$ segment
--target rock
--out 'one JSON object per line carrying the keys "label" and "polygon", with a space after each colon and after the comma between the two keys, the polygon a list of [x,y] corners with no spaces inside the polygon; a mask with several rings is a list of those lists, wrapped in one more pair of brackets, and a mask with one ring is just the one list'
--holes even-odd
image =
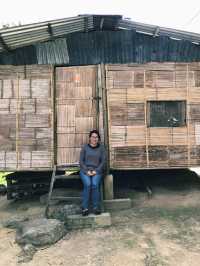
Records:
{"label": "rock", "polygon": [[30,221],[22,223],[22,227],[18,229],[16,236],[16,242],[19,244],[25,245],[27,244],[31,244],[35,246],[41,246],[53,244],[63,237],[66,233],[66,229],[63,223],[55,219],[51,219],[41,218],[42,219],[37,219]]}
{"label": "rock", "polygon": [[71,215],[80,214],[81,212],[81,210],[79,206],[75,204],[67,204],[63,206],[53,206],[50,210],[49,214],[50,218],[52,218],[57,219],[62,221],[66,221],[67,217]]}
{"label": "rock", "polygon": [[15,229],[20,229],[22,227],[22,223],[27,221],[30,219],[27,217],[14,217],[7,220],[8,221],[3,222],[3,227]]}
{"label": "rock", "polygon": [[33,245],[29,244],[26,244],[26,245],[22,247],[22,250],[18,256],[18,262],[21,263],[26,263],[32,260],[33,257],[37,250],[36,249]]}

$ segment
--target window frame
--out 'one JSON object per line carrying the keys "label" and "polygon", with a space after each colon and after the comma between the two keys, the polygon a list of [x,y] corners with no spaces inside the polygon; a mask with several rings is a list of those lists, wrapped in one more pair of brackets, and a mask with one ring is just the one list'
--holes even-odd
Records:
{"label": "window frame", "polygon": [[[186,127],[187,125],[187,101],[185,100],[147,100],[147,107],[146,109],[147,115],[146,114],[147,119],[147,127],[150,128],[175,128]],[[172,123],[170,123],[170,121],[168,125],[161,126],[163,125],[152,125],[151,118],[151,103],[156,103],[156,102],[160,103],[175,102],[179,103],[179,102],[183,104],[184,105],[184,109],[183,111],[184,113],[184,117],[180,120],[185,122],[183,123],[180,124],[182,125],[176,125],[176,124],[172,119]]]}

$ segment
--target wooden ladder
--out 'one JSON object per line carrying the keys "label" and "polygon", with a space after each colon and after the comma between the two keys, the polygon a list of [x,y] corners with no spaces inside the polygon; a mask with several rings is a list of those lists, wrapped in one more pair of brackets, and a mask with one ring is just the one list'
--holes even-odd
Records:
{"label": "wooden ladder", "polygon": [[61,180],[78,179],[80,178],[79,175],[75,174],[77,175],[69,174],[70,175],[63,174],[59,174],[56,172],[60,171],[71,172],[73,167],[73,172],[75,171],[79,171],[79,164],[77,163],[73,163],[75,164],[58,165],[60,166],[54,165],[54,166],[51,179],[49,191],[48,195],[46,208],[45,211],[45,215],[48,219],[49,217],[49,211],[51,200],[61,200],[76,199],[80,199],[80,197],[74,197],[76,196],[71,197],[63,196],[52,196],[54,185],[57,180]]}

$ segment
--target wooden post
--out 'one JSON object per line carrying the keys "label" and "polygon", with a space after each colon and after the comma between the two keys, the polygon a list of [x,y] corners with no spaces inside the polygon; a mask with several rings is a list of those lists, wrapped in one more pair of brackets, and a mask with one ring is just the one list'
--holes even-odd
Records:
{"label": "wooden post", "polygon": [[114,198],[113,187],[113,175],[111,174],[107,174],[104,179],[104,196],[105,200],[110,200]]}
{"label": "wooden post", "polygon": [[104,197],[106,200],[115,198],[114,197],[113,194],[113,175],[109,174],[110,166],[110,158],[109,139],[109,130],[108,111],[107,100],[106,81],[106,71],[105,66],[106,65],[102,64],[100,66],[100,74],[99,74],[101,82],[102,100],[102,108],[103,117],[104,137],[104,143],[106,148],[107,154],[107,158],[106,171],[104,181]]}
{"label": "wooden post", "polygon": [[54,65],[52,65],[51,68],[51,103],[52,127],[52,148],[51,150],[52,154],[51,158],[52,168],[57,162],[57,132],[56,115],[56,95],[56,91],[55,72],[56,70]]}

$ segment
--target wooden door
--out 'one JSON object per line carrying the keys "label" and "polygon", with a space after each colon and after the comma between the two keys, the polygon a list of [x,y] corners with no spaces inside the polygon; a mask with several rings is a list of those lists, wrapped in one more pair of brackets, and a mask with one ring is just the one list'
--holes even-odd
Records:
{"label": "wooden door", "polygon": [[97,91],[97,66],[80,66],[76,67],[56,67],[56,104],[57,124],[56,128],[57,144],[57,164],[60,165],[68,163],[75,163],[79,161],[79,156],[82,145],[88,141],[88,132],[97,127],[97,103],[96,99]]}

